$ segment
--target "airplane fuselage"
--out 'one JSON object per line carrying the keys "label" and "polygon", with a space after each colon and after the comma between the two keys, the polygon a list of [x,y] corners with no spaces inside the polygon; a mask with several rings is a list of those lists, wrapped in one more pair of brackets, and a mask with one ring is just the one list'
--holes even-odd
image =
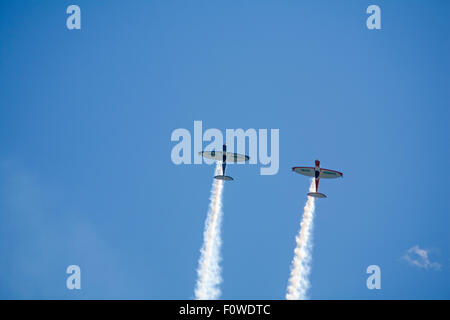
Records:
{"label": "airplane fuselage", "polygon": [[318,192],[319,183],[320,177],[320,162],[319,160],[315,160],[315,178],[316,192]]}

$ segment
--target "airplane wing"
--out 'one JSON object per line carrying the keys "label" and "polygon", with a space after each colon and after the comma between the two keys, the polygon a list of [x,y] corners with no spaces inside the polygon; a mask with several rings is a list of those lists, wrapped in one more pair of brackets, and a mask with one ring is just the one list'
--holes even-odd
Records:
{"label": "airplane wing", "polygon": [[332,170],[326,169],[321,169],[320,177],[321,179],[323,178],[327,179],[330,178],[336,178],[343,177],[343,174],[340,172]]}
{"label": "airplane wing", "polygon": [[293,167],[292,170],[300,174],[311,177],[314,177],[315,169],[316,168],[310,167]]}
{"label": "airplane wing", "polygon": [[[245,155],[229,152],[225,152],[225,156],[226,156],[225,162],[229,163],[236,162],[244,162],[249,160],[249,157]],[[223,161],[223,156],[224,152],[222,151],[201,151],[200,154],[204,157],[215,160],[219,161]]]}

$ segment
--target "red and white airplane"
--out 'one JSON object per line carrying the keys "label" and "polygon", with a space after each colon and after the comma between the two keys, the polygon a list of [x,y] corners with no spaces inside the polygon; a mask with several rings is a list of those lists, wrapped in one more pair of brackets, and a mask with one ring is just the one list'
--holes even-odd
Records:
{"label": "red and white airplane", "polygon": [[327,179],[343,177],[343,173],[337,171],[326,169],[320,168],[320,161],[315,159],[315,167],[293,167],[292,170],[300,174],[311,177],[315,177],[316,192],[310,192],[306,195],[318,198],[326,198],[326,195],[318,192],[319,184],[320,179],[323,178]]}

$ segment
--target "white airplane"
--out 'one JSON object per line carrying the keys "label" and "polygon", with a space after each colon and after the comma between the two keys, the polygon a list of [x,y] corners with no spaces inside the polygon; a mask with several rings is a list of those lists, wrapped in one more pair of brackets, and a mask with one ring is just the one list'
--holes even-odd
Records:
{"label": "white airplane", "polygon": [[222,162],[222,175],[218,175],[213,178],[226,181],[232,181],[233,178],[225,175],[226,163],[244,162],[249,160],[249,157],[246,155],[228,152],[226,150],[226,146],[224,143],[223,147],[223,151],[203,151],[199,152],[200,155],[207,158]]}
{"label": "white airplane", "polygon": [[300,174],[311,177],[315,177],[316,192],[310,192],[306,195],[318,198],[326,198],[326,195],[318,192],[319,184],[320,179],[323,178],[327,179],[343,177],[343,173],[337,171],[326,169],[320,168],[320,161],[315,159],[315,167],[293,167],[292,170]]}

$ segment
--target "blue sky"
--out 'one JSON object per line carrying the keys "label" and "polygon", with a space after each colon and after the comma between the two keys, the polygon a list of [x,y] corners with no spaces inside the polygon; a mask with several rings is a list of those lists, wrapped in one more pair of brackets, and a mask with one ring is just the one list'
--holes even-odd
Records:
{"label": "blue sky", "polygon": [[[75,1],[2,1],[0,5],[0,257],[0,298],[65,299],[117,298],[130,299],[193,299],[198,258],[214,168],[207,165],[174,165],[170,159],[172,130],[179,128],[193,129],[194,120],[202,120],[204,128],[280,129],[280,169],[277,175],[260,176],[259,165],[233,166],[229,172],[236,180],[225,185],[224,198],[222,299],[283,299],[309,180],[290,171],[292,166],[313,165],[314,158],[320,158],[323,167],[344,172],[343,180],[321,181],[321,189],[329,198],[316,202],[311,299],[450,299],[449,200],[449,107],[450,3],[446,1],[132,1]],[[440,268],[420,268],[401,258],[415,245],[427,250],[430,263],[438,263]],[[367,30],[365,9],[372,3],[381,6],[382,30]],[[68,291],[65,286],[67,265],[80,265],[83,289]],[[81,6],[82,30],[66,29],[66,7],[71,4]],[[381,290],[366,289],[366,267],[373,264],[381,266]]]}

